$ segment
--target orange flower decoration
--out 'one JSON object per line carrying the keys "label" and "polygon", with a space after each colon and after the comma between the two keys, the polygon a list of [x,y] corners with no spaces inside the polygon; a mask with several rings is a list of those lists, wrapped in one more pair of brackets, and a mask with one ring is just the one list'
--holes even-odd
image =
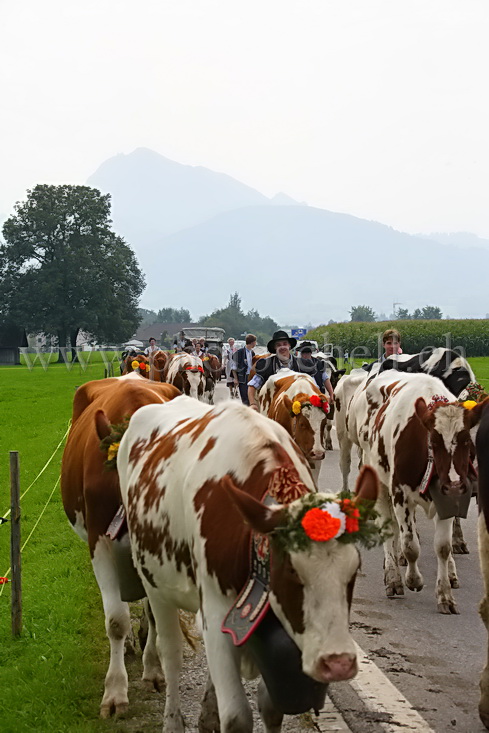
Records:
{"label": "orange flower decoration", "polygon": [[359,525],[360,513],[351,500],[347,499],[343,499],[341,503],[341,510],[345,513],[346,517],[346,522],[345,529],[347,533],[354,533],[359,531]]}
{"label": "orange flower decoration", "polygon": [[341,519],[333,517],[327,512],[319,508],[313,508],[307,512],[302,519],[301,523],[307,536],[312,540],[317,541],[328,541],[336,536],[341,526]]}

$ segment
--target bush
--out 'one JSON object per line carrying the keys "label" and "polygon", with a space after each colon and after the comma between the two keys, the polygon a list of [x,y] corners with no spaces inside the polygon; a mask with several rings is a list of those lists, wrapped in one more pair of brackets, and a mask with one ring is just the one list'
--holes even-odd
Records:
{"label": "bush", "polygon": [[489,356],[489,320],[485,319],[452,320],[407,320],[376,322],[350,322],[319,326],[307,334],[307,338],[316,339],[321,347],[325,343],[332,343],[341,354],[347,351],[351,354],[354,348],[359,351],[362,346],[366,351],[358,356],[375,357],[382,352],[381,335],[387,328],[396,328],[401,334],[402,348],[405,353],[416,353],[429,346],[440,347],[462,348],[467,356]]}

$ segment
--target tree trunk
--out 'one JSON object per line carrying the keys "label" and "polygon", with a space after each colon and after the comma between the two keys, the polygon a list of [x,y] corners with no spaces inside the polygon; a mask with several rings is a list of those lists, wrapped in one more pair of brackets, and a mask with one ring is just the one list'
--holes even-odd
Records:
{"label": "tree trunk", "polygon": [[64,363],[64,359],[61,352],[61,348],[66,346],[67,338],[67,336],[66,331],[62,330],[57,331],[58,345],[58,362],[56,363]]}
{"label": "tree trunk", "polygon": [[72,357],[72,363],[79,361],[77,356],[76,347],[77,337],[80,330],[79,326],[74,328],[70,329],[70,341]]}

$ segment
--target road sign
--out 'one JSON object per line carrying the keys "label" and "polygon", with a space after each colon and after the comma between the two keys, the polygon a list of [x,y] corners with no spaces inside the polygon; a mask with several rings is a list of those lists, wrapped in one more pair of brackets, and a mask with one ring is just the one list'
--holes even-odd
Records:
{"label": "road sign", "polygon": [[307,332],[305,328],[294,328],[296,329],[291,329],[291,336],[297,338],[301,339],[301,338],[305,337],[306,333]]}

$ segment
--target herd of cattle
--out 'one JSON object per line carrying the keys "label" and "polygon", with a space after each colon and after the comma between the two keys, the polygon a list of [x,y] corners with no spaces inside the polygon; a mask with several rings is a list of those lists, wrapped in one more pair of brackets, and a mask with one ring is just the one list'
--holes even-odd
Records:
{"label": "herd of cattle", "polygon": [[[71,429],[63,455],[61,485],[65,511],[75,531],[88,542],[95,576],[101,592],[110,647],[110,659],[100,711],[103,718],[128,708],[128,679],[124,661],[124,645],[131,628],[128,601],[143,599],[150,627],[143,653],[143,678],[159,689],[166,684],[164,731],[178,733],[184,730],[179,694],[182,648],[180,609],[198,614],[210,673],[199,722],[199,731],[252,731],[252,714],[242,683],[242,676],[257,676],[261,670],[246,643],[239,645],[221,626],[242,590],[254,581],[255,559],[250,550],[257,537],[269,544],[272,562],[262,606],[243,605],[241,615],[273,613],[302,660],[300,673],[320,684],[353,678],[357,671],[356,649],[349,630],[349,612],[360,559],[356,543],[343,541],[339,538],[299,542],[292,518],[304,516],[312,498],[321,509],[338,502],[338,486],[329,494],[317,494],[319,468],[331,444],[332,411],[312,377],[283,369],[267,381],[259,393],[260,414],[232,399],[213,406],[214,387],[221,377],[218,358],[157,352],[152,358],[128,356],[122,377],[86,383],[75,394]],[[415,520],[415,506],[422,506],[435,523],[435,549],[438,561],[436,599],[440,614],[458,613],[451,589],[458,586],[452,543],[453,518],[466,517],[470,497],[478,492],[480,557],[486,592],[479,612],[489,630],[489,400],[481,388],[474,394],[475,377],[466,359],[445,349],[436,349],[428,358],[403,355],[344,376],[332,359],[328,365],[335,394],[335,417],[344,490],[348,488],[352,446],[356,447],[362,465],[352,504],[359,508],[375,502],[378,524],[391,529],[383,538],[385,590],[389,598],[424,586],[418,566],[419,540]],[[280,731],[284,710],[262,680],[258,692],[259,710],[267,733]],[[481,678],[480,717],[489,729],[489,662]],[[290,546],[276,543],[287,522],[291,525]],[[404,581],[399,567],[407,565]]]}

